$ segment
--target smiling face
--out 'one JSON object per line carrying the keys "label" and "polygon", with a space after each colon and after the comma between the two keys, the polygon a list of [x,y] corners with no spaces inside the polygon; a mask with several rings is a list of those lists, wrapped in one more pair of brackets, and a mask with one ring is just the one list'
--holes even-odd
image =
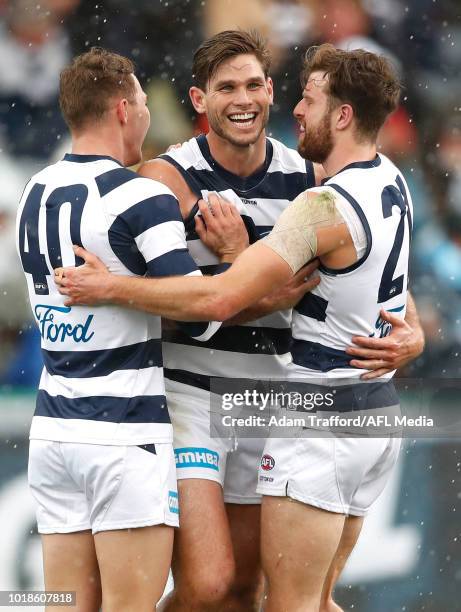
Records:
{"label": "smiling face", "polygon": [[[248,54],[242,54],[228,59],[221,64],[208,82],[205,92],[192,88],[202,93],[201,105],[194,104],[198,112],[206,112],[210,128],[219,136],[235,146],[246,147],[255,143],[260,137],[268,121],[269,113],[269,107],[272,103],[273,97],[272,82],[270,78],[266,78],[261,65],[254,55]],[[191,89],[191,96],[194,100]]]}
{"label": "smiling face", "polygon": [[303,98],[296,106],[293,113],[299,123],[300,129],[298,144],[298,151],[303,158],[322,164],[329,156],[334,146],[334,142],[331,124],[332,109],[330,105],[330,98],[328,94],[328,77],[322,72],[318,71],[311,73],[303,91]]}

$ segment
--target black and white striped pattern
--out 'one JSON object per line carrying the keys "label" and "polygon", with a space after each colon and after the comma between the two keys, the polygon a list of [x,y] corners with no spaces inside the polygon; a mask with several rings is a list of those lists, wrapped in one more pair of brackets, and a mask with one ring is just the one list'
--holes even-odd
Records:
{"label": "black and white striped pattern", "polygon": [[[160,318],[116,306],[80,307],[66,308],[53,280],[53,267],[76,265],[72,244],[77,242],[100,258],[113,274],[148,275],[201,274],[187,250],[184,226],[176,198],[163,184],[139,176],[108,157],[77,155],[66,155],[64,159],[36,174],[25,189],[18,213],[18,248],[25,270],[32,309],[42,336],[42,347],[45,367],[41,378],[30,438],[108,444],[142,444],[172,440],[172,430],[166,405],[163,372]],[[205,323],[195,335],[207,337],[207,330],[213,326]]]}
{"label": "black and white striped pattern", "polygon": [[[391,332],[391,326],[380,318],[381,307],[404,318],[406,307],[407,295],[409,250],[412,227],[412,203],[410,193],[402,175],[396,166],[383,155],[377,155],[374,160],[352,163],[325,182],[324,186],[316,190],[328,190],[334,195],[339,209],[347,209],[356,213],[358,226],[348,224],[352,238],[359,230],[365,235],[366,248],[355,263],[341,270],[335,270],[320,266],[319,271],[321,282],[314,290],[303,298],[293,311],[293,334],[292,361],[288,369],[289,376],[295,379],[304,378],[358,378],[364,371],[350,366],[351,356],[344,351],[351,345],[353,336],[383,337]],[[380,297],[388,286],[387,298]]]}
{"label": "black and white striped pattern", "polygon": [[[228,172],[212,158],[206,139],[202,134],[162,157],[177,168],[197,197],[206,197],[209,192],[217,192],[237,206],[249,229],[252,240],[256,240],[268,233],[283,210],[299,193],[316,184],[312,164],[302,159],[297,152],[272,139],[267,139],[265,167],[250,176],[243,179]],[[198,343],[179,331],[168,331],[164,333],[165,378],[170,380],[206,389],[210,387],[210,377],[243,378],[283,378],[288,360],[291,341],[291,311],[275,313],[247,324],[221,328],[208,342]],[[219,261],[201,242],[194,231],[194,226],[192,217],[189,224],[186,220],[187,243],[190,253],[204,274],[213,274]]]}

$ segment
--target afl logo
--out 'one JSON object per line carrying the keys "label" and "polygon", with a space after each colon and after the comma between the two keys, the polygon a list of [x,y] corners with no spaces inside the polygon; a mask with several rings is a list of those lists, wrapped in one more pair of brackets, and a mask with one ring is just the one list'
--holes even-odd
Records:
{"label": "afl logo", "polygon": [[266,454],[262,456],[261,463],[261,468],[266,471],[269,471],[273,469],[275,465],[275,461],[273,457],[269,455]]}

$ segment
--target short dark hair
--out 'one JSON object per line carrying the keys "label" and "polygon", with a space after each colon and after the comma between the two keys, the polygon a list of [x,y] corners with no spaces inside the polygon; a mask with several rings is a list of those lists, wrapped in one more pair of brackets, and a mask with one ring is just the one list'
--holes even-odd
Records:
{"label": "short dark hair", "polygon": [[330,107],[334,107],[338,102],[350,104],[353,109],[359,135],[368,140],[374,140],[389,114],[397,108],[399,102],[401,87],[395,71],[388,59],[382,56],[360,49],[347,51],[335,48],[332,44],[325,43],[319,46],[310,48],[306,53],[302,77],[303,87],[312,72],[319,71],[328,74],[328,91],[331,97],[330,102]]}
{"label": "short dark hair", "polygon": [[93,47],[91,50],[75,57],[70,65],[63,69],[60,76],[60,104],[63,116],[70,129],[78,129],[84,126],[87,122],[101,119],[108,109],[108,103],[111,98],[118,96],[125,97],[130,101],[134,100],[135,92],[135,82],[131,76],[134,72],[134,64],[130,59],[99,47]]}
{"label": "short dark hair", "polygon": [[271,56],[266,44],[265,40],[257,30],[243,31],[245,30],[227,30],[219,33],[204,41],[194,53],[193,64],[193,75],[197,86],[203,90],[205,90],[209,80],[224,61],[241,54],[250,54],[254,55],[261,65],[266,79],[269,73],[271,62]]}

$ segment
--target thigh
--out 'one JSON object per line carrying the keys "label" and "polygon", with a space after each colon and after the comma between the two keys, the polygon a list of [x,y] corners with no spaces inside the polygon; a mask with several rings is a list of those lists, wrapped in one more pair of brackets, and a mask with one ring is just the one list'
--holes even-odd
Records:
{"label": "thigh", "polygon": [[178,526],[177,492],[173,450],[172,445],[164,443],[135,446],[117,446],[81,444],[70,444],[65,447],[69,471],[86,495],[93,534],[103,531],[145,527],[162,524]]}
{"label": "thigh", "polygon": [[261,495],[256,490],[258,479],[258,470],[261,460],[265,443],[265,438],[251,438],[239,437],[236,441],[236,448],[230,451],[227,456],[226,470],[224,484],[224,498],[226,503],[235,504],[250,504],[252,505],[261,503]]}
{"label": "thigh", "polygon": [[39,533],[44,534],[70,533],[88,530],[91,526],[88,504],[85,492],[73,479],[66,466],[65,445],[59,442],[40,440],[31,440],[29,449],[28,479],[31,492],[37,504],[37,520]]}
{"label": "thigh", "polygon": [[173,544],[174,528],[164,525],[99,532],[94,537],[100,571],[103,597],[103,608],[105,612],[151,612],[162,595],[167,581],[171,560]]}
{"label": "thigh", "polygon": [[[177,383],[175,388],[180,388],[181,392],[169,390],[167,394],[168,407],[173,428],[177,480],[196,479],[212,481],[223,485],[226,469],[227,455],[233,444],[232,440],[211,436],[210,423],[210,394],[205,391]],[[170,380],[169,386],[173,385]]]}
{"label": "thigh", "polygon": [[248,504],[232,504],[226,503],[226,510],[229,522],[236,569],[236,573],[234,585],[234,590],[239,591],[245,591],[250,590],[256,592],[260,591],[262,587],[262,579],[260,549],[261,509],[260,504],[246,505]]}
{"label": "thigh", "polygon": [[360,516],[346,516],[339,544],[333,559],[331,563],[323,585],[322,599],[323,603],[323,609],[328,610],[339,609],[334,607],[333,596],[333,592],[339,577],[357,541],[361,531],[364,519]]}
{"label": "thigh", "polygon": [[45,585],[45,589],[49,591],[76,591],[76,603],[75,612],[98,612],[101,602],[101,590],[100,577],[93,536],[90,531],[83,531],[76,533],[42,535]]}
{"label": "thigh", "polygon": [[386,447],[387,441],[377,438],[355,437],[340,437],[324,431],[304,430],[297,438],[283,439],[271,438],[267,441],[264,453],[265,463],[262,462],[259,473],[258,491],[269,496],[286,496],[309,505],[335,513],[347,515],[362,515],[367,511],[358,495],[367,479],[374,478],[376,464]]}
{"label": "thigh", "polygon": [[392,471],[398,459],[401,443],[401,438],[396,436],[392,436],[387,439],[373,439],[374,450],[373,454],[361,481],[359,486],[354,492],[351,499],[351,514],[360,516],[364,515],[380,495],[384,489],[392,473]]}
{"label": "thigh", "polygon": [[305,601],[319,600],[325,578],[340,541],[345,519],[344,515],[329,512],[286,498],[263,496],[261,520],[261,550],[263,567],[269,583],[269,596],[283,600],[300,602]]}
{"label": "thigh", "polygon": [[177,533],[175,543],[173,571],[175,579],[175,586],[183,590],[204,591],[204,585],[210,583],[210,589],[215,578],[228,582],[233,577],[234,569],[231,535],[223,498],[222,489],[218,483],[207,480],[195,479],[185,479],[178,482],[178,486],[180,510],[180,528]]}

